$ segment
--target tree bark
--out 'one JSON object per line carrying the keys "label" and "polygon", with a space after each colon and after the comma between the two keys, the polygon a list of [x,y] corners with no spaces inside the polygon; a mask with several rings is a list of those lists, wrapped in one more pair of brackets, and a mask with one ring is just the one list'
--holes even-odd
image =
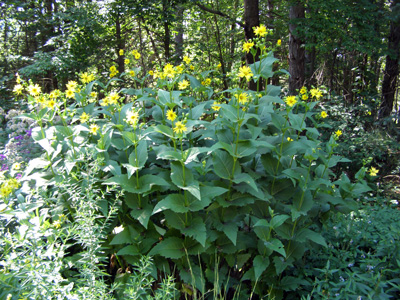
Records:
{"label": "tree bark", "polygon": [[[245,28],[244,26],[245,39],[246,41],[254,39],[255,37],[253,28],[260,25],[259,18],[259,0],[244,0],[244,18]],[[245,54],[246,63],[249,65],[254,63],[253,55],[250,52]],[[257,85],[252,79],[248,83],[248,88],[251,90],[257,90]],[[258,53],[255,58],[255,62],[259,60]],[[263,88],[260,85],[259,88]]]}
{"label": "tree bark", "polygon": [[175,60],[177,64],[181,63],[182,61],[184,45],[184,36],[183,38],[184,32],[183,20],[184,12],[184,8],[181,6],[176,6],[175,10],[177,17],[177,24],[176,29],[177,33],[176,33],[174,38],[175,46]]}
{"label": "tree bark", "polygon": [[290,20],[289,29],[289,71],[290,75],[289,82],[289,91],[291,94],[295,94],[297,89],[301,89],[304,84],[305,80],[305,50],[303,45],[304,43],[299,37],[298,33],[296,31],[298,25],[298,21],[305,18],[305,9],[304,5],[299,1],[295,1],[292,5],[289,10],[289,16]]}
{"label": "tree bark", "polygon": [[[399,62],[400,40],[400,18],[397,17],[396,19],[391,21],[390,26],[390,30],[388,42],[388,54],[386,57],[386,64],[382,86],[382,91],[381,104],[378,113],[378,118],[381,119],[387,117],[392,113],[396,90],[397,88],[397,78],[399,74]],[[395,5],[400,4],[400,0],[392,1],[391,6],[393,8]]]}

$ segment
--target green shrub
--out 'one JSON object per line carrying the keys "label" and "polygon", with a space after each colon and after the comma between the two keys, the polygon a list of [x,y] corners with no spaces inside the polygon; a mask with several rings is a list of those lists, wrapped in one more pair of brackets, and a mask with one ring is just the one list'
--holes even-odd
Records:
{"label": "green shrub", "polygon": [[[79,203],[78,199],[94,199],[104,218],[112,212],[116,215],[110,226],[102,227],[102,234],[108,237],[102,248],[94,247],[93,258],[102,249],[109,255],[115,255],[118,267],[122,271],[138,263],[143,254],[153,256],[156,269],[152,273],[155,278],[162,278],[170,274],[176,278],[177,286],[184,296],[212,298],[214,290],[228,297],[235,289],[237,299],[246,299],[250,293],[280,300],[288,292],[309,283],[293,276],[293,270],[314,246],[328,246],[319,230],[332,211],[350,212],[355,206],[355,199],[369,189],[360,172],[358,183],[351,183],[344,173],[336,179],[331,169],[347,159],[334,154],[340,134],[332,134],[327,144],[319,141],[317,100],[322,96],[318,89],[302,90],[298,96],[280,97],[280,87],[270,85],[257,92],[238,87],[215,94],[210,77],[213,71],[192,74],[188,64],[176,67],[167,64],[162,71],[154,72],[159,77],[153,88],[144,87],[144,82],[151,79],[147,73],[142,80],[136,77],[140,68],[120,75],[134,87],[115,89],[122,79],[112,78],[105,84],[86,73],[81,76],[84,85],[69,81],[66,93],[41,94],[39,85],[24,83],[31,112],[20,117],[34,120],[38,125],[32,132],[32,137],[45,151],[43,156],[31,161],[24,174],[24,186],[47,189],[48,199],[55,199],[59,205],[58,211],[73,220],[80,216],[79,206],[71,206],[70,202]],[[273,54],[262,50],[260,62],[240,68],[238,76],[256,81],[272,77]],[[76,196],[67,197],[58,191],[62,185],[65,192],[72,181]],[[88,251],[78,248],[73,250],[72,257],[81,258]],[[90,173],[92,185],[81,179]],[[79,266],[80,259],[71,260],[71,267]],[[117,76],[116,67],[110,67],[111,77]],[[92,189],[97,196],[93,198],[85,189]],[[94,156],[99,168],[91,166]],[[114,213],[116,196],[120,200]],[[98,102],[95,91],[103,97]],[[119,233],[112,233],[118,227]]]}

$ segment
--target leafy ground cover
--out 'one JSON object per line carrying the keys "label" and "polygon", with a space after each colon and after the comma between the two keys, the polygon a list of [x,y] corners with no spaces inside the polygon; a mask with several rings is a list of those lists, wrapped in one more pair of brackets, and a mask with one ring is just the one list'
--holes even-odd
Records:
{"label": "leafy ground cover", "polygon": [[[340,166],[351,161],[337,153],[345,130],[328,121],[331,113],[325,109],[322,88],[302,88],[297,95],[281,97],[281,87],[263,84],[273,75],[273,63],[277,60],[263,47],[267,30],[261,26],[256,30],[257,40],[244,44],[244,51],[260,52],[260,61],[248,66],[240,66],[231,80],[231,89],[221,91],[213,83],[213,75],[218,76],[218,69],[199,72],[187,56],[181,66],[167,64],[161,69],[144,74],[132,63],[141,56],[137,51],[119,53],[133,66],[121,75],[113,65],[105,78],[90,72],[79,74],[79,81],[69,81],[64,91],[55,90],[48,94],[42,93],[39,85],[19,77],[14,91],[27,110],[7,123],[8,128],[15,122],[23,130],[6,143],[16,142],[23,156],[11,157],[7,146],[3,155],[8,161],[1,180],[1,249],[0,296],[6,299],[247,299],[298,299],[302,297],[316,299],[356,299],[360,297],[395,297],[398,290],[396,275],[398,232],[395,226],[389,230],[384,225],[397,218],[396,209],[366,206],[365,195],[374,195],[373,179],[380,173],[373,159],[365,159],[350,180]],[[249,80],[257,82],[258,91],[247,90]],[[385,241],[376,248],[377,231],[379,236],[387,235]],[[374,222],[373,231],[363,228],[369,221]],[[380,223],[380,214],[385,214],[386,222]],[[361,236],[349,238],[358,231],[366,235]],[[29,158],[36,146],[41,149]]]}

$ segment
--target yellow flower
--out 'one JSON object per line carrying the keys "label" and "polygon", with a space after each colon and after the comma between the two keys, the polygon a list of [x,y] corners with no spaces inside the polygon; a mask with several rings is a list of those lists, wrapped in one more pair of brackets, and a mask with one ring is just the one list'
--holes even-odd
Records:
{"label": "yellow flower", "polygon": [[54,90],[49,94],[50,98],[55,99],[61,96],[61,91],[57,89],[55,90]]}
{"label": "yellow flower", "polygon": [[129,73],[131,77],[134,77],[135,75],[135,71],[131,70],[130,69]]}
{"label": "yellow flower", "polygon": [[183,80],[178,83],[178,87],[180,90],[184,90],[185,89],[189,86],[189,82],[187,80]]}
{"label": "yellow flower", "polygon": [[109,70],[110,70],[111,73],[113,73],[117,72],[117,69],[115,65],[114,65],[112,66],[111,66]]}
{"label": "yellow flower", "polygon": [[287,136],[287,141],[292,142],[294,140],[292,138],[288,137]]}
{"label": "yellow flower", "polygon": [[87,122],[89,120],[90,116],[87,114],[85,113],[87,112],[83,112],[81,116],[80,117],[80,121],[82,124]]}
{"label": "yellow flower", "polygon": [[315,97],[318,101],[322,96],[322,92],[318,89],[311,89],[310,92],[313,99]]}
{"label": "yellow flower", "polygon": [[306,87],[303,86],[300,90],[300,94],[303,94],[301,95],[306,94],[307,90]]}
{"label": "yellow flower", "polygon": [[128,110],[125,121],[129,124],[134,127],[136,127],[139,120],[139,112],[134,109],[133,109],[129,111]]}
{"label": "yellow flower", "polygon": [[281,46],[282,41],[280,40],[282,39],[278,39],[277,42],[277,44],[276,44],[278,47]]}
{"label": "yellow flower", "polygon": [[190,64],[191,60],[188,56],[184,56],[183,59],[183,60],[186,64]]}
{"label": "yellow flower", "polygon": [[41,89],[39,85],[37,84],[33,85],[29,85],[28,87],[28,91],[31,96],[36,96],[40,94],[41,93]]}
{"label": "yellow flower", "polygon": [[124,62],[124,64],[129,64],[130,62],[130,60],[129,59],[125,59]]}
{"label": "yellow flower", "polygon": [[285,102],[288,106],[292,107],[297,101],[295,96],[289,96],[287,97],[286,98]]}
{"label": "yellow flower", "polygon": [[178,74],[179,74],[183,73],[184,69],[185,68],[181,65],[177,66],[176,65],[175,69]]}
{"label": "yellow flower", "polygon": [[195,68],[192,64],[190,67],[191,70],[194,70]]}
{"label": "yellow flower", "polygon": [[99,130],[99,126],[95,124],[91,124],[89,130],[90,128],[90,133],[94,134],[92,135],[97,135],[97,131]]}
{"label": "yellow flower", "polygon": [[20,170],[21,168],[21,164],[17,162],[12,165],[12,170]]}
{"label": "yellow flower", "polygon": [[302,100],[307,100],[308,99],[308,95],[306,94],[304,94],[301,96]]}
{"label": "yellow flower", "polygon": [[321,114],[320,114],[322,118],[325,118],[329,115],[324,111],[322,111]]}
{"label": "yellow flower", "polygon": [[17,94],[17,95],[21,95],[23,90],[23,86],[20,84],[18,84],[14,86],[13,92]]}
{"label": "yellow flower", "polygon": [[220,103],[216,101],[214,101],[212,106],[211,108],[215,111],[219,111],[221,107]]}
{"label": "yellow flower", "polygon": [[222,67],[221,63],[220,62],[217,66],[218,69]]}
{"label": "yellow flower", "polygon": [[119,55],[122,56],[124,55],[124,50],[122,49],[119,50]]}
{"label": "yellow flower", "polygon": [[50,100],[46,102],[46,106],[50,108],[50,109],[54,109],[56,104],[56,102],[52,99],[50,99]]}
{"label": "yellow flower", "polygon": [[249,53],[250,49],[254,46],[254,43],[252,42],[245,42],[243,45],[243,50],[244,52]]}
{"label": "yellow flower", "polygon": [[338,137],[342,135],[342,131],[341,130],[337,130],[335,133],[336,136]]}
{"label": "yellow flower", "polygon": [[18,84],[22,83],[21,82],[21,79],[18,73],[16,73],[17,80],[16,78],[17,85]]}
{"label": "yellow flower", "polygon": [[248,95],[247,93],[240,93],[242,94],[237,94],[235,95],[238,100],[239,103],[243,105],[247,104],[249,102]]}
{"label": "yellow flower", "polygon": [[120,99],[120,96],[117,94],[119,93],[113,92],[108,96],[109,98],[110,104],[117,104],[119,99]]}
{"label": "yellow flower", "polygon": [[101,100],[100,105],[102,106],[106,106],[110,105],[110,101],[109,97],[105,97],[105,98]]}
{"label": "yellow flower", "polygon": [[172,65],[168,63],[168,64],[164,66],[163,72],[166,77],[173,78],[176,72],[175,71]]}
{"label": "yellow flower", "polygon": [[134,58],[138,60],[139,58],[140,60],[141,54],[137,52],[138,53],[135,53],[134,57],[136,57]]}
{"label": "yellow flower", "polygon": [[172,110],[171,109],[167,111],[166,115],[168,120],[170,120],[172,123],[176,118],[177,117],[176,113]]}
{"label": "yellow flower", "polygon": [[95,98],[97,98],[97,92],[91,92],[90,95],[90,97]]}
{"label": "yellow flower", "polygon": [[370,176],[377,176],[377,175],[379,171],[379,170],[373,167],[371,167],[369,171]]}
{"label": "yellow flower", "polygon": [[154,75],[154,71],[153,70],[149,70],[148,73],[149,75],[153,76]]}
{"label": "yellow flower", "polygon": [[177,123],[176,121],[175,127],[173,129],[174,132],[180,134],[180,133],[184,133],[187,129],[185,125],[180,121],[178,121]]}
{"label": "yellow flower", "polygon": [[246,66],[242,66],[244,67],[240,67],[239,70],[238,76],[241,78],[246,78],[247,81],[249,81],[253,75],[252,71],[251,71],[250,67]]}
{"label": "yellow flower", "polygon": [[81,78],[82,83],[87,83],[91,82],[89,81],[90,77],[89,79],[89,74],[86,72],[82,73],[80,76],[80,80]]}
{"label": "yellow flower", "polygon": [[254,28],[254,34],[260,37],[265,37],[263,36],[267,35],[267,30],[265,26],[263,25],[261,25]]}
{"label": "yellow flower", "polygon": [[68,89],[65,93],[67,98],[73,98],[75,97],[75,93],[74,90],[72,90]]}
{"label": "yellow flower", "polygon": [[75,91],[78,84],[76,81],[69,81],[66,86],[68,90],[69,89],[70,90]]}

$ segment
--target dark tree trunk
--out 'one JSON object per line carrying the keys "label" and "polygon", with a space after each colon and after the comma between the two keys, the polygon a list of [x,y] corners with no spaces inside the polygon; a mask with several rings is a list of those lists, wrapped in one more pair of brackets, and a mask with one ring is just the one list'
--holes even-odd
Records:
{"label": "dark tree trunk", "polygon": [[119,55],[119,50],[124,50],[125,46],[125,42],[123,38],[122,39],[121,26],[121,21],[120,14],[121,13],[117,12],[116,19],[116,32],[117,48],[118,61],[117,59],[118,66],[118,70],[121,74],[122,73],[125,71],[124,56]]}
{"label": "dark tree trunk", "polygon": [[[247,41],[255,38],[253,28],[259,25],[259,0],[244,0],[244,21],[245,25],[244,29],[245,35],[245,40]],[[248,65],[254,63],[253,57],[250,52],[245,54],[245,58]],[[249,80],[248,86],[250,90],[257,90],[257,84],[253,80]],[[258,54],[255,59],[257,62],[259,59]],[[263,87],[258,87],[261,88]]]}
{"label": "dark tree trunk", "polygon": [[169,26],[168,17],[168,13],[169,5],[168,0],[164,0],[163,3],[163,16],[164,36],[164,43],[165,59],[168,61],[170,57],[170,47],[171,39]]}
{"label": "dark tree trunk", "polygon": [[289,29],[289,71],[290,75],[289,82],[289,91],[292,95],[296,93],[296,89],[300,89],[303,85],[305,80],[305,55],[304,42],[300,39],[298,34],[296,31],[298,25],[298,21],[305,18],[305,8],[303,4],[299,1],[295,1],[292,5],[289,10],[289,16],[290,20]]}
{"label": "dark tree trunk", "polygon": [[184,31],[183,21],[184,12],[184,8],[181,6],[177,6],[175,9],[176,14],[177,18],[177,22],[176,31],[177,31],[174,38],[175,44],[175,60],[177,64],[181,63],[182,61],[184,45],[184,37],[183,39]]}
{"label": "dark tree trunk", "polygon": [[[400,40],[400,18],[395,18],[397,19],[391,21],[390,28],[388,43],[388,54],[386,57],[386,64],[382,86],[382,94],[381,103],[378,114],[379,119],[387,117],[392,113],[395,96],[397,85],[397,78],[399,74],[399,62]],[[396,5],[400,3],[400,0],[394,0],[391,5],[392,9]]]}

